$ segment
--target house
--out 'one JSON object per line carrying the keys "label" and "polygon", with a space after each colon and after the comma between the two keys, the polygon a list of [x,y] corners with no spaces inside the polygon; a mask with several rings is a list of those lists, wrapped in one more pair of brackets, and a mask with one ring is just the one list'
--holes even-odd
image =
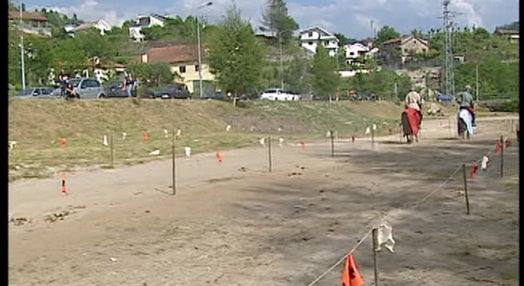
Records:
{"label": "house", "polygon": [[142,33],[142,28],[147,28],[155,26],[155,25],[160,26],[164,26],[166,19],[166,17],[156,14],[152,14],[148,16],[140,16],[129,24],[129,35],[131,39],[135,41],[140,42],[144,40],[144,36]]}
{"label": "house", "polygon": [[68,35],[74,37],[75,34],[82,31],[92,28],[98,29],[99,30],[101,35],[105,35],[106,33],[112,29],[112,25],[101,19],[96,21],[83,23],[75,27],[73,27],[70,25],[65,26],[64,29]]}
{"label": "house", "polygon": [[300,46],[308,50],[313,53],[315,53],[318,45],[321,44],[327,49],[330,56],[335,56],[338,52],[339,44],[339,40],[335,35],[330,33],[324,29],[318,26],[308,28],[304,29],[299,32],[299,36]]}
{"label": "house", "polygon": [[348,44],[344,45],[345,55],[346,60],[347,64],[355,64],[357,61],[357,59],[366,58],[371,58],[373,57],[375,53],[377,53],[378,49],[374,47],[368,46],[361,42],[356,42],[358,43]]}
{"label": "house", "polygon": [[507,29],[502,29],[498,28],[494,31],[494,35],[505,37],[511,42],[516,43],[520,42],[519,41],[519,30]]}
{"label": "house", "polygon": [[[168,63],[171,67],[171,71],[179,76],[179,80],[186,85],[191,93],[195,92],[195,90],[200,82],[197,49],[194,45],[171,45],[167,46],[150,48],[147,52],[140,55],[135,58],[131,63]],[[205,63],[206,55],[206,48],[203,46],[202,59],[202,68],[201,73],[202,77],[202,81],[211,82],[215,80],[214,76],[210,71],[209,66]]]}
{"label": "house", "polygon": [[20,30],[26,33],[31,34],[47,36],[51,36],[51,30],[48,26],[48,22],[46,17],[40,13],[36,12],[30,12],[22,11],[20,16],[20,11],[14,10],[10,10],[8,15],[9,21],[16,23],[18,25]]}
{"label": "house", "polygon": [[430,48],[427,41],[420,38],[414,35],[401,36],[403,37],[388,40],[383,43],[380,49],[380,53],[388,58],[400,58],[401,63],[403,64],[410,60],[412,60],[414,55],[420,54],[424,54],[428,52]]}

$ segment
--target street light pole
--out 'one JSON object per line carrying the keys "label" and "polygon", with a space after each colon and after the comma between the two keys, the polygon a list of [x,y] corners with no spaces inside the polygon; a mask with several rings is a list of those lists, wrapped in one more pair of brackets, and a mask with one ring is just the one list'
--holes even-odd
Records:
{"label": "street light pole", "polygon": [[[203,96],[203,90],[202,69],[202,59],[201,52],[200,31],[200,25],[198,21],[198,17],[196,17],[197,33],[197,47],[198,51],[197,52],[198,62],[198,66],[199,86],[199,93],[201,99]],[[209,6],[213,4],[212,2],[207,2],[197,7],[197,9],[204,7]]]}
{"label": "street light pole", "polygon": [[19,2],[19,9],[20,19],[19,23],[20,27],[19,26],[20,38],[20,45],[21,51],[20,49],[21,63],[21,71],[22,89],[24,92],[26,87],[25,80],[25,74],[24,57],[24,53],[23,34],[23,26],[22,28],[23,23],[22,8],[22,4],[21,0]]}
{"label": "street light pole", "polygon": [[278,34],[279,45],[280,53],[280,73],[281,85],[281,89],[284,89],[283,70],[283,56],[282,39],[282,32],[281,30]]}

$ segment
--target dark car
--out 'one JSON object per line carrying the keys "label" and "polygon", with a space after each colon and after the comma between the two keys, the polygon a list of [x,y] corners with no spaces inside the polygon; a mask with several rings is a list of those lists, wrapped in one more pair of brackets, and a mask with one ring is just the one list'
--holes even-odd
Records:
{"label": "dark car", "polygon": [[[127,90],[123,89],[122,88],[122,82],[120,81],[112,81],[114,82],[109,82],[105,87],[105,97],[110,97],[123,98],[128,97]],[[137,95],[137,91],[136,89],[132,89],[131,93],[132,97],[136,97]]]}
{"label": "dark car", "polygon": [[206,94],[202,94],[204,95],[200,98],[206,100],[210,99],[217,100],[222,100],[226,101],[229,100],[225,93],[222,91],[214,91],[216,92]]}
{"label": "dark car", "polygon": [[362,101],[375,101],[379,99],[375,94],[368,92],[361,92],[363,93],[359,93],[356,95],[356,99]]}
{"label": "dark car", "polygon": [[170,84],[172,85],[167,85],[162,87],[160,90],[156,91],[149,91],[149,97],[156,99],[191,99],[191,96],[188,89],[186,85],[182,84]]}

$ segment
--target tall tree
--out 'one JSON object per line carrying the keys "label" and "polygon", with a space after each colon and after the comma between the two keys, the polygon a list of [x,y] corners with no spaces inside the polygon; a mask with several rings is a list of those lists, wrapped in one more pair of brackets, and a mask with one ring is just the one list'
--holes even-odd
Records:
{"label": "tall tree", "polygon": [[397,38],[401,37],[400,36],[400,34],[393,28],[389,26],[385,25],[377,32],[377,39],[375,45],[378,46],[379,46],[386,41],[389,40]]}
{"label": "tall tree", "polygon": [[274,36],[276,36],[284,42],[286,42],[292,37],[292,32],[298,29],[299,27],[298,23],[292,18],[288,14],[288,10],[286,4],[283,0],[267,0],[266,7],[262,15],[263,20],[262,22],[264,30],[267,30],[272,32]]}
{"label": "tall tree", "polygon": [[232,93],[236,95],[239,94],[251,93],[258,83],[260,72],[262,68],[264,56],[261,44],[257,39],[250,23],[246,21],[242,20],[240,11],[234,3],[228,8],[225,19],[218,26],[213,37],[210,41],[208,58],[211,71],[215,74],[218,85],[221,89]]}
{"label": "tall tree", "polygon": [[338,90],[338,86],[340,81],[340,77],[337,71],[336,59],[328,54],[328,50],[322,45],[318,45],[315,55],[313,58],[312,70],[313,78],[312,87],[315,94],[318,98],[325,99],[330,98]]}

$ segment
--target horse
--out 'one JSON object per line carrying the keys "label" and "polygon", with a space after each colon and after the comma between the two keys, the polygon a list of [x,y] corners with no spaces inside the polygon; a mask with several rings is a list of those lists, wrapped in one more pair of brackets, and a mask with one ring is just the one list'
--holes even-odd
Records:
{"label": "horse", "polygon": [[463,139],[470,139],[474,131],[473,129],[472,120],[472,116],[470,112],[466,109],[459,109],[458,113],[457,114],[457,129],[459,137]]}
{"label": "horse", "polygon": [[411,144],[414,140],[418,143],[418,137],[420,129],[420,122],[421,118],[419,112],[412,108],[406,108],[401,115],[401,122],[403,133],[403,135],[406,139],[408,144]]}

